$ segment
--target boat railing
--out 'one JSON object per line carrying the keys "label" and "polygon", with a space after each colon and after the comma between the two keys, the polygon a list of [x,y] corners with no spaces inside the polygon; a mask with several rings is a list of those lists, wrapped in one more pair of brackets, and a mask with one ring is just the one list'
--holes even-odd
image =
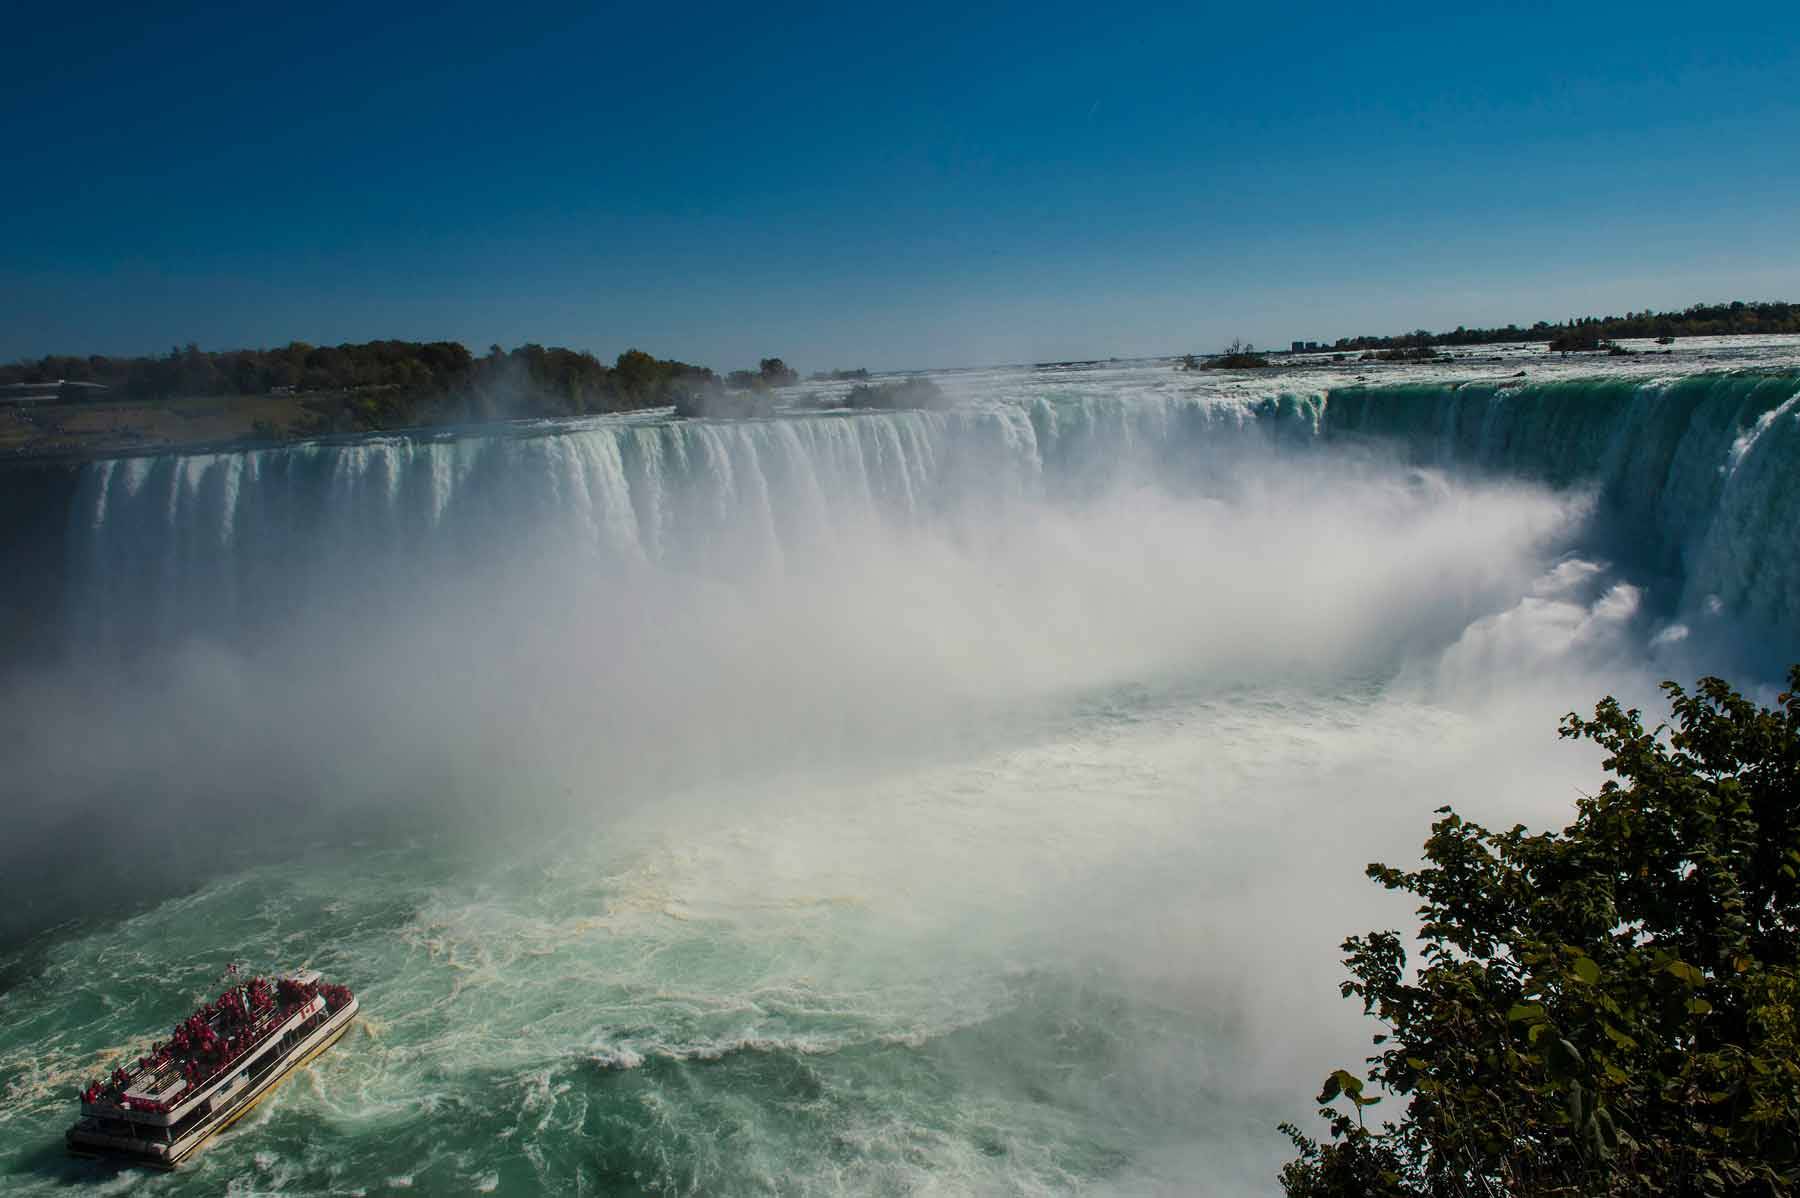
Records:
{"label": "boat railing", "polygon": [[[105,1088],[91,1097],[83,1093],[83,1107],[102,1114],[120,1111],[159,1114],[170,1114],[264,1046],[298,1016],[308,1016],[330,1005],[314,992],[293,1003],[279,1003],[273,1008],[255,1016],[247,1027],[240,1025],[237,1036],[221,1037],[234,1047],[212,1064],[203,1066],[193,1079],[181,1072],[187,1064],[201,1059],[193,1055],[162,1054],[134,1070],[126,1071],[122,1091],[115,1099]],[[222,1013],[216,1013],[205,1021],[217,1036],[224,1026]],[[165,1079],[182,1081],[182,1086],[173,1089],[163,1084]]]}

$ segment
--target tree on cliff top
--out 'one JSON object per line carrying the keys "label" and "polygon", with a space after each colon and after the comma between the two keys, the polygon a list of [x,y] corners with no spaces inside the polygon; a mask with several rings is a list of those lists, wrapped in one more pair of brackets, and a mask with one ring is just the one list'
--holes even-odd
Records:
{"label": "tree on cliff top", "polygon": [[1263,355],[1255,351],[1254,346],[1240,339],[1233,339],[1220,354],[1207,359],[1202,363],[1204,369],[1258,369],[1270,366],[1269,360]]}
{"label": "tree on cliff top", "polygon": [[798,373],[779,358],[765,358],[760,360],[758,374],[762,382],[771,387],[788,386],[798,381]]}
{"label": "tree on cliff top", "polygon": [[[1776,1195],[1800,1187],[1800,665],[1773,709],[1760,709],[1717,678],[1702,679],[1693,694],[1666,682],[1675,725],[1646,730],[1638,712],[1604,699],[1591,719],[1566,716],[1561,734],[1603,745],[1610,778],[1561,833],[1492,832],[1442,807],[1417,872],[1370,865],[1372,879],[1421,898],[1423,965],[1409,981],[1403,938],[1391,930],[1345,941],[1349,978],[1341,987],[1385,1026],[1365,1075],[1335,1070],[1317,1098],[1331,1135],[1321,1144],[1284,1125],[1300,1154],[1280,1174],[1288,1195]],[[1378,1087],[1407,1105],[1397,1121],[1368,1126]]]}

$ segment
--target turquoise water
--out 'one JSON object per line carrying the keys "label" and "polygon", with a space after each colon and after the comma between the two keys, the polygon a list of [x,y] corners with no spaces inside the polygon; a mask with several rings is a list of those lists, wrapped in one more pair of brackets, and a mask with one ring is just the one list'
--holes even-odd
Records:
{"label": "turquoise water", "polygon": [[[1285,1149],[1275,1123],[1308,1117],[1320,1076],[1365,1054],[1368,1029],[1336,992],[1338,941],[1410,916],[1361,877],[1367,860],[1408,861],[1442,802],[1491,822],[1556,823],[1599,777],[1595,755],[1555,738],[1557,717],[1610,691],[1635,702],[1727,655],[1753,684],[1773,680],[1792,599],[1796,381],[1775,352],[1760,374],[1661,378],[1636,363],[1599,382],[1423,379],[1386,391],[1343,377],[1197,381],[1156,365],[947,376],[956,411],[681,425],[662,417],[93,465],[81,479],[68,527],[68,662],[0,687],[14,748],[0,808],[89,894],[121,893],[110,919],[87,904],[0,958],[0,1188],[12,1192],[788,1194],[1269,1193]],[[215,992],[228,961],[260,971],[308,964],[356,988],[365,1013],[352,1033],[179,1174],[146,1175],[62,1156],[75,1091]]]}
{"label": "turquoise water", "polygon": [[[1266,1180],[1275,1156],[1271,1122],[1290,1110],[1270,1080],[1245,1076],[1243,977],[1216,986],[1191,959],[1158,964],[1141,956],[1145,941],[1170,947],[1203,935],[1188,917],[1162,927],[1172,902],[1242,905],[1243,870],[1211,838],[1244,818],[1217,809],[1228,796],[1260,785],[1279,809],[1311,769],[1367,766],[1423,715],[1456,736],[1453,720],[1385,705],[1372,695],[1241,697],[1225,704],[1131,692],[1082,706],[1025,742],[909,771],[784,778],[729,795],[689,794],[553,845],[514,842],[501,857],[426,845],[326,849],[218,879],[118,924],[61,933],[3,997],[1,1164],[12,1192],[58,1191],[71,1179],[169,1192],[382,1192],[951,1193],[1190,1187],[1198,1160],[1222,1193]],[[139,1176],[59,1156],[75,1085],[210,992],[227,957],[258,967],[304,962],[355,985],[365,1013],[350,1035],[180,1174]],[[1255,751],[1278,738],[1287,747],[1279,759]]]}

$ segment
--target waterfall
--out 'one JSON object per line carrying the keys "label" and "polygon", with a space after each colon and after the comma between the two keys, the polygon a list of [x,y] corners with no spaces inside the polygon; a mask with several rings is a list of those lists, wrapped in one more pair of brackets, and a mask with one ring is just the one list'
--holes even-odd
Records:
{"label": "waterfall", "polygon": [[1179,396],[1148,404],[1079,396],[936,412],[820,413],[750,421],[686,421],[661,414],[455,435],[386,436],[227,453],[175,454],[98,461],[84,466],[70,514],[77,635],[89,642],[129,643],[187,629],[214,632],[275,627],[313,603],[316,579],[402,586],[437,569],[478,569],[497,547],[527,545],[615,570],[646,566],[720,576],[778,567],[791,552],[821,550],[871,524],[918,528],[998,512],[1012,504],[1079,498],[1139,472],[1180,470],[1192,457],[1290,423],[1314,437],[1322,396],[1250,405]]}
{"label": "waterfall", "polygon": [[255,634],[303,614],[319,601],[320,578],[376,590],[491,566],[496,546],[584,558],[607,570],[662,569],[715,577],[779,568],[794,554],[823,550],[870,527],[947,528],[1024,503],[1076,503],[1121,484],[1189,488],[1218,476],[1251,449],[1301,453],[1369,440],[1422,465],[1595,489],[1607,516],[1647,562],[1681,580],[1683,608],[1723,611],[1777,631],[1800,627],[1800,378],[1769,372],[1703,374],[1670,381],[1424,383],[1233,397],[1169,384],[1129,393],[1096,388],[1014,393],[940,412],[808,413],[751,421],[683,421],[658,413],[568,423],[96,461],[83,467],[70,506],[67,554],[73,631],[86,642],[127,644],[190,631]]}
{"label": "waterfall", "polygon": [[1592,486],[1621,538],[1655,567],[1681,580],[1683,611],[1725,612],[1790,641],[1800,629],[1800,377],[1788,372],[1722,372],[1649,382],[1600,378],[1536,384],[1521,381],[1357,387],[1332,392],[1325,422],[1328,434],[1398,444],[1413,462],[1481,470],[1563,486]]}

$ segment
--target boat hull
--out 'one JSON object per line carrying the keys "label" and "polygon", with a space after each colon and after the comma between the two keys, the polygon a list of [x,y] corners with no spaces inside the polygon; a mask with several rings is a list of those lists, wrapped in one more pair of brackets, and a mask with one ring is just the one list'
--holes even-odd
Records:
{"label": "boat hull", "polygon": [[258,1079],[242,1087],[169,1143],[112,1134],[85,1125],[95,1121],[84,1119],[66,1132],[65,1141],[71,1155],[89,1158],[103,1158],[165,1170],[175,1169],[198,1154],[210,1141],[246,1115],[292,1075],[326,1051],[346,1033],[360,1010],[354,998],[295,1046],[274,1066]]}

